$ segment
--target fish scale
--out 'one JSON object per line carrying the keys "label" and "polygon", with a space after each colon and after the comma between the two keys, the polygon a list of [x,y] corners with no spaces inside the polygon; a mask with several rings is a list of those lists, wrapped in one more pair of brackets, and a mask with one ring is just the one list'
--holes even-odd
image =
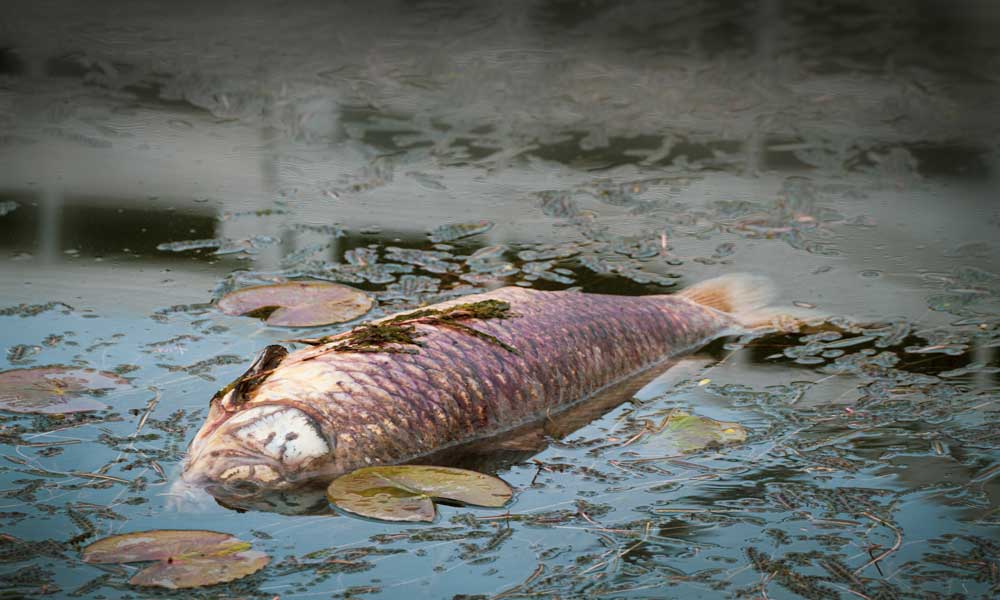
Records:
{"label": "fish scale", "polygon": [[[729,277],[693,287],[690,294],[625,297],[562,291],[549,292],[510,287],[442,303],[428,308],[444,310],[457,305],[493,300],[509,304],[509,314],[503,318],[471,318],[461,322],[495,339],[485,339],[446,325],[418,321],[412,324],[421,335],[413,353],[336,351],[343,338],[288,354],[271,374],[253,388],[234,414],[274,406],[299,410],[314,420],[329,442],[330,449],[293,468],[271,463],[281,474],[279,484],[321,476],[330,477],[367,465],[402,462],[426,455],[446,447],[506,431],[583,400],[598,391],[671,356],[693,349],[720,335],[740,329],[738,318],[711,306],[733,306],[732,294],[742,292],[747,282]],[[198,463],[207,462],[213,434],[229,418],[213,406],[216,414],[196,437],[184,476],[217,478],[219,470]],[[248,448],[217,455],[238,454],[246,465]],[[304,446],[295,455],[311,451]]]}

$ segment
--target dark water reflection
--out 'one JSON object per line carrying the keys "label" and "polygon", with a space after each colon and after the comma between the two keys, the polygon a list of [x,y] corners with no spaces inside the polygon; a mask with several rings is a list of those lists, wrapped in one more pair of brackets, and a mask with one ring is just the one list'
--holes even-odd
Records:
{"label": "dark water reflection", "polygon": [[[996,424],[1000,383],[1000,207],[997,203],[998,13],[992,3],[572,2],[550,0],[480,5],[423,2],[303,3],[5,2],[0,12],[0,369],[65,364],[117,372],[133,386],[102,398],[110,410],[60,418],[0,413],[0,586],[9,597],[136,597],[124,574],[79,563],[80,546],[107,534],[157,528],[206,528],[234,533],[273,555],[272,565],[251,578],[194,593],[194,597],[854,597],[995,596],[1000,465]],[[497,440],[439,460],[496,472],[519,490],[509,514],[449,506],[431,527],[405,527],[334,517],[319,490],[260,498],[176,497],[170,488],[213,392],[244,370],[257,349],[294,335],[214,311],[209,302],[233,288],[300,277],[342,281],[373,292],[384,312],[503,285],[625,294],[665,293],[708,277],[741,270],[774,278],[787,300],[832,316],[822,331],[718,341],[660,378],[635,383],[513,440]],[[674,408],[742,424],[751,432],[745,444],[677,457],[658,452],[654,442],[624,443]],[[442,225],[491,221],[484,233],[436,244],[427,234]]]}

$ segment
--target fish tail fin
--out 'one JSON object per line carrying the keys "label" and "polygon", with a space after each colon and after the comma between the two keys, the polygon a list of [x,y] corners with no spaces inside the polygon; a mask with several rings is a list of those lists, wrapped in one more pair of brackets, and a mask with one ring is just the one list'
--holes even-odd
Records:
{"label": "fish tail fin", "polygon": [[771,305],[778,296],[776,287],[770,279],[764,276],[742,273],[721,276],[700,282],[682,291],[678,295],[698,304],[726,313],[735,319],[743,329],[751,330],[775,328],[782,331],[794,331],[806,322],[824,319],[825,315],[815,311],[792,307]]}

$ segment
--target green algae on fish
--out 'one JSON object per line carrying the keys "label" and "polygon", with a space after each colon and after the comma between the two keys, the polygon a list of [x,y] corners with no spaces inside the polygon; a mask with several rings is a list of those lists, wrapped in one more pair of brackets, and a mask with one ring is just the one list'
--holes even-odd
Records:
{"label": "green algae on fish", "polygon": [[493,343],[516,355],[517,349],[493,336],[460,322],[473,319],[505,319],[517,316],[510,312],[510,303],[498,300],[484,300],[478,302],[462,304],[443,309],[420,309],[375,323],[366,323],[345,334],[311,339],[300,339],[292,340],[316,346],[339,341],[331,350],[339,352],[363,352],[416,353],[418,349],[405,346],[424,346],[418,339],[426,334],[416,329],[415,324],[436,325],[453,329]]}

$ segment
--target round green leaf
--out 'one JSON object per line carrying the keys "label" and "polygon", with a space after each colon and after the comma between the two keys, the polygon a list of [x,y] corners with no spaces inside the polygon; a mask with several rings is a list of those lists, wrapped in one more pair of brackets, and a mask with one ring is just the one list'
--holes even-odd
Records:
{"label": "round green leaf", "polygon": [[661,430],[647,437],[644,441],[644,446],[653,446],[659,451],[682,453],[694,452],[711,445],[721,445],[746,441],[747,434],[745,429],[738,423],[719,421],[706,417],[675,411],[669,415]]}
{"label": "round green leaf", "polygon": [[267,565],[270,559],[266,554],[250,549],[250,544],[225,533],[201,530],[153,530],[112,536],[96,541],[82,550],[83,561],[91,563],[124,563],[146,561],[158,561],[139,572],[129,581],[134,585],[163,587],[172,589],[196,587],[226,582],[250,575]]}
{"label": "round green leaf", "polygon": [[436,514],[432,499],[443,499],[477,506],[500,507],[509,501],[513,493],[510,487],[498,478],[467,470],[445,467],[410,465],[363,468],[334,480],[327,489],[327,496],[331,503],[345,511],[369,518],[392,521],[432,521]]}
{"label": "round green leaf", "polygon": [[87,369],[56,366],[46,366],[0,372],[0,409],[15,412],[49,414],[61,414],[106,409],[107,405],[93,398],[93,393],[99,390],[120,389],[129,386],[127,381],[113,374]]}
{"label": "round green leaf", "polygon": [[265,320],[268,325],[292,327],[310,327],[350,321],[368,312],[373,304],[372,298],[362,291],[348,286],[327,282],[290,282],[281,284],[250,287],[229,293],[218,301],[218,307],[226,314],[257,317]]}

